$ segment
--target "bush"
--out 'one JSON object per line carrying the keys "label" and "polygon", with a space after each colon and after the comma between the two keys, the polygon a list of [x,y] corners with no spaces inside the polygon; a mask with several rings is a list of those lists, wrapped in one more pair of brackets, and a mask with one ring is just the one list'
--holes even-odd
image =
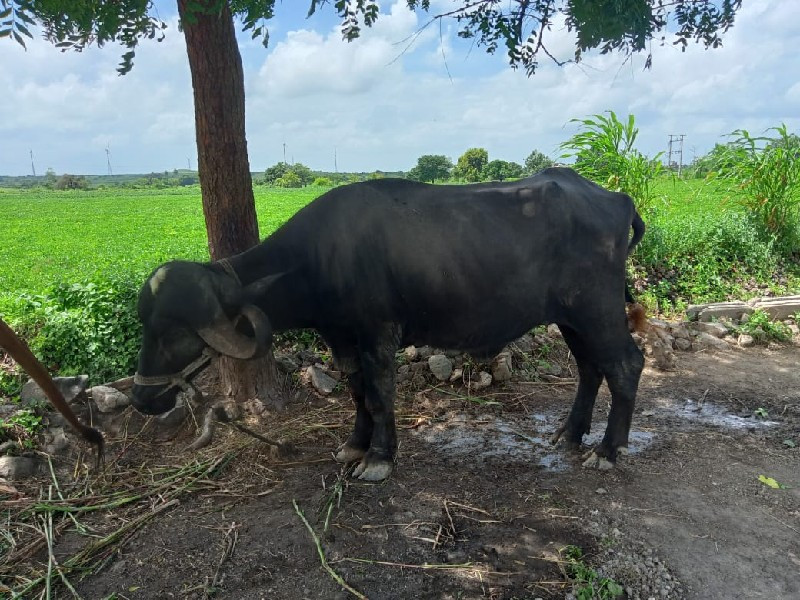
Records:
{"label": "bush", "polygon": [[729,134],[736,139],[729,143],[723,156],[725,163],[720,170],[720,176],[737,186],[742,192],[740,202],[753,216],[766,232],[775,236],[783,247],[790,251],[796,250],[800,244],[798,209],[800,205],[800,138],[789,133],[783,124],[769,130],[778,133],[777,137],[753,137],[745,130],[741,129]]}
{"label": "bush", "polygon": [[656,213],[648,226],[647,232],[634,255],[634,272],[637,290],[644,293],[648,304],[655,305],[663,312],[670,313],[690,303],[711,302],[734,297],[745,297],[756,282],[773,280],[782,267],[781,259],[771,239],[759,234],[745,214],[729,211],[716,214],[696,215],[690,218],[682,218],[678,215],[668,216]]}
{"label": "bush", "polygon": [[83,176],[76,176],[68,174],[64,174],[55,182],[54,187],[57,190],[85,190],[89,189],[89,181]]}
{"label": "bush", "polygon": [[298,175],[294,171],[289,171],[274,181],[274,185],[278,187],[289,188],[299,188],[303,186],[302,181]]}
{"label": "bush", "polygon": [[791,329],[786,325],[779,321],[773,321],[767,313],[759,309],[757,309],[748,316],[748,320],[737,327],[737,333],[750,335],[759,343],[767,343],[772,340],[781,341],[787,341],[791,339],[792,335]]}
{"label": "bush", "polygon": [[330,178],[326,177],[316,177],[311,185],[318,187],[332,187],[333,184]]}
{"label": "bush", "polygon": [[87,374],[94,384],[115,379],[132,373],[135,369],[141,334],[141,328],[136,312],[136,304],[139,288],[144,277],[129,276],[112,281],[60,284],[43,294],[22,296],[6,317],[20,336],[27,340],[33,351],[49,370],[63,376]]}
{"label": "bush", "polygon": [[560,145],[564,158],[572,157],[576,159],[575,168],[578,172],[600,185],[612,190],[625,193],[632,197],[640,213],[645,214],[649,212],[654,197],[651,187],[652,180],[661,172],[660,153],[650,160],[633,147],[638,134],[633,115],[629,115],[626,123],[621,123],[613,111],[608,111],[609,116],[593,115],[593,118],[571,120],[583,125],[585,129]]}

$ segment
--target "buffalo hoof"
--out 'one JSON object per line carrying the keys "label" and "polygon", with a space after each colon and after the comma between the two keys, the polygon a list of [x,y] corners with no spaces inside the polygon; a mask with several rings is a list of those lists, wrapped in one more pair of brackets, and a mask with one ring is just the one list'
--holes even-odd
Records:
{"label": "buffalo hoof", "polygon": [[580,442],[570,441],[564,434],[566,430],[566,423],[556,431],[550,439],[551,444],[555,446],[561,444],[569,451],[574,451],[579,450],[581,446]]}
{"label": "buffalo hoof", "polygon": [[609,470],[614,468],[614,464],[606,458],[590,450],[584,457],[583,467],[588,468],[595,468],[599,470]]}
{"label": "buffalo hoof", "polygon": [[345,464],[359,461],[366,455],[366,450],[358,448],[345,444],[336,451],[335,458],[337,462]]}
{"label": "buffalo hoof", "polygon": [[353,476],[362,481],[377,482],[387,479],[390,475],[393,469],[393,462],[386,459],[374,459],[368,460],[365,457],[353,472]]}

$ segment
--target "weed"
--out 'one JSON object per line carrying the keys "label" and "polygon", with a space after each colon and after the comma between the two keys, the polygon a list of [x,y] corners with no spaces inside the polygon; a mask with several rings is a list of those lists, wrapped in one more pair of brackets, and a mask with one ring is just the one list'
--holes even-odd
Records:
{"label": "weed", "polygon": [[573,593],[578,600],[592,600],[596,598],[607,600],[619,597],[623,594],[623,587],[611,579],[600,576],[596,571],[585,564],[582,548],[572,545],[568,545],[559,552],[567,562],[567,572],[574,585]]}
{"label": "weed", "polygon": [[724,155],[725,163],[720,172],[721,176],[737,186],[743,193],[739,200],[767,232],[776,236],[782,244],[792,249],[799,242],[797,229],[800,203],[800,142],[796,136],[789,134],[785,124],[766,130],[776,132],[776,137],[754,137],[746,130],[740,129],[729,134],[733,139],[727,146]]}
{"label": "weed", "polygon": [[754,410],[754,416],[758,418],[764,419],[768,418],[769,414],[767,410],[762,407],[760,407]]}
{"label": "weed", "polygon": [[27,449],[34,448],[36,444],[35,440],[42,427],[42,417],[35,414],[34,410],[26,409],[21,409],[9,417],[0,421],[0,438],[6,438],[15,440],[20,447]]}
{"label": "weed", "polygon": [[649,159],[633,147],[638,134],[634,116],[629,115],[626,123],[621,122],[613,111],[607,111],[609,116],[596,114],[589,118],[571,120],[582,125],[584,129],[560,145],[561,150],[566,152],[561,157],[574,157],[576,170],[591,180],[612,190],[626,193],[633,198],[640,213],[648,213],[653,200],[651,184],[662,168],[658,154],[654,159]]}
{"label": "weed", "polygon": [[753,313],[750,314],[748,320],[736,327],[736,332],[740,334],[747,334],[752,336],[757,342],[764,343],[771,341],[786,341],[791,339],[791,329],[786,325],[779,321],[773,321],[767,313],[757,308]]}

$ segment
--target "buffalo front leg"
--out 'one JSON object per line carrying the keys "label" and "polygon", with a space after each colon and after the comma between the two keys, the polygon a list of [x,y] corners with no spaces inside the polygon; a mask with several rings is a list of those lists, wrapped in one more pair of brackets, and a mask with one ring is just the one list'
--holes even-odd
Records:
{"label": "buffalo front leg", "polygon": [[342,463],[348,463],[362,460],[369,449],[373,430],[373,422],[372,417],[366,408],[363,375],[361,370],[347,375],[351,395],[355,405],[356,411],[355,423],[353,431],[346,442],[336,451],[335,460]]}
{"label": "buffalo front leg", "polygon": [[355,339],[345,333],[334,331],[325,331],[322,335],[331,350],[335,366],[346,376],[350,393],[356,409],[355,425],[353,430],[346,442],[337,449],[335,455],[335,461],[343,463],[359,461],[363,458],[369,448],[373,426],[372,418],[366,409],[363,376],[359,355]]}
{"label": "buffalo front leg", "polygon": [[380,481],[385,479],[392,473],[397,445],[394,404],[395,386],[395,352],[398,345],[385,339],[378,343],[366,346],[361,355],[366,411],[373,422],[369,448],[354,472],[354,476],[364,481]]}

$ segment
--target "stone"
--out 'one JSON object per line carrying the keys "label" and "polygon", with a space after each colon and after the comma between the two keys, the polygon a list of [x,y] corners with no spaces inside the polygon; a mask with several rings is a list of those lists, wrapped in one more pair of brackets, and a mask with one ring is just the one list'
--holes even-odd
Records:
{"label": "stone", "polygon": [[400,383],[407,381],[411,378],[411,370],[409,364],[404,364],[399,367],[397,373],[397,381]]}
{"label": "stone", "polygon": [[531,354],[535,350],[537,345],[534,337],[530,334],[525,334],[512,344],[520,351],[527,354]]}
{"label": "stone", "polygon": [[417,349],[418,355],[419,360],[425,360],[434,354],[433,349],[429,346],[423,346]]}
{"label": "stone", "polygon": [[558,338],[562,337],[561,331],[556,324],[549,324],[547,327],[547,335],[554,338]]}
{"label": "stone", "polygon": [[729,348],[729,345],[723,340],[715,336],[705,332],[699,332],[695,338],[693,346],[697,349],[709,349],[724,350]]}
{"label": "stone", "polygon": [[428,367],[435,377],[440,381],[447,381],[453,372],[453,363],[445,354],[434,354],[428,358]]}
{"label": "stone", "polygon": [[718,338],[722,338],[729,333],[728,327],[721,323],[717,322],[694,322],[690,324],[690,330],[697,332],[704,332]]}
{"label": "stone", "polygon": [[[72,377],[54,377],[53,382],[62,394],[67,402],[71,402],[77,396],[86,390],[88,382],[88,375],[81,375]],[[35,381],[29,380],[23,387],[20,393],[20,399],[23,405],[28,405],[33,402],[49,400],[43,391]]]}
{"label": "stone", "polygon": [[478,375],[478,379],[471,382],[471,388],[476,391],[479,390],[484,389],[490,386],[492,382],[492,375],[485,371],[481,371]]}
{"label": "stone", "polygon": [[692,350],[692,344],[691,340],[687,338],[683,338],[675,337],[674,342],[674,347],[676,350],[687,351]]}
{"label": "stone", "polygon": [[243,403],[242,407],[244,412],[248,414],[255,415],[260,415],[264,412],[266,408],[264,404],[261,400],[257,398],[253,398]]}
{"label": "stone", "polygon": [[300,367],[300,363],[293,357],[284,353],[275,353],[274,357],[277,367],[283,372],[289,374],[297,371]]}
{"label": "stone", "polygon": [[765,312],[774,320],[784,320],[795,314],[800,313],[800,294],[793,296],[787,296],[775,298],[762,298],[758,300],[753,304],[753,308],[761,310]]}
{"label": "stone", "polygon": [[312,385],[318,392],[324,395],[328,395],[333,391],[337,384],[337,381],[316,365],[313,365],[308,367],[307,371]]}
{"label": "stone", "polygon": [[461,380],[463,377],[463,368],[458,367],[460,368],[455,368],[449,379],[450,382],[455,382]]}
{"label": "stone", "polygon": [[69,441],[63,428],[58,427],[48,430],[45,436],[46,441],[44,449],[45,453],[52,455],[57,455],[63,453],[70,445]]}
{"label": "stone", "polygon": [[510,380],[512,375],[511,368],[512,370],[511,352],[505,351],[499,354],[493,359],[491,369],[492,367],[492,377],[494,381],[501,382]]}
{"label": "stone", "polygon": [[417,360],[419,354],[417,348],[413,345],[409,345],[411,346],[406,347],[403,353],[404,357],[410,362]]}
{"label": "stone", "polygon": [[690,339],[690,334],[687,325],[687,323],[683,322],[677,323],[671,323],[669,326],[669,331],[673,338],[678,339]]}
{"label": "stone", "polygon": [[564,371],[559,364],[555,363],[550,363],[546,362],[537,367],[537,371],[539,374],[552,375],[550,376],[560,377]]}
{"label": "stone", "polygon": [[734,320],[740,319],[742,314],[747,314],[752,312],[752,308],[743,302],[737,301],[733,302],[709,303],[689,306],[686,312],[688,320],[693,321],[711,321],[712,319],[724,317]]}
{"label": "stone", "polygon": [[740,334],[738,337],[737,342],[740,347],[747,348],[751,347],[755,345],[755,339],[752,335],[746,334]]}
{"label": "stone", "polygon": [[661,340],[654,340],[651,346],[652,350],[652,354],[656,367],[661,370],[670,370],[675,368],[675,358],[673,353],[671,344]]}
{"label": "stone", "polygon": [[10,480],[18,480],[27,478],[36,474],[39,470],[41,466],[41,462],[34,457],[24,456],[4,456],[0,458],[0,477]]}
{"label": "stone", "polygon": [[107,413],[114,412],[129,405],[131,399],[117,389],[101,385],[90,388],[89,393],[97,406],[99,411],[103,413]]}

